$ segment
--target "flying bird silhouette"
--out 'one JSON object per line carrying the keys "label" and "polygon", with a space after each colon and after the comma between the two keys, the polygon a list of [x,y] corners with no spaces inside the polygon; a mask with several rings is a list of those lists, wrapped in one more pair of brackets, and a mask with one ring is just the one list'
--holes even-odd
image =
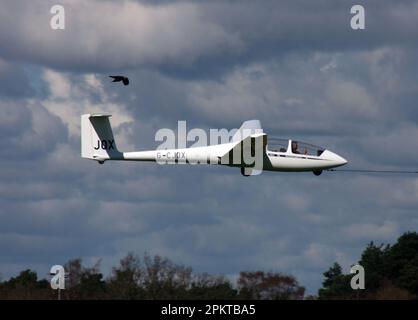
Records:
{"label": "flying bird silhouette", "polygon": [[123,76],[122,76],[116,75],[118,76],[108,76],[114,79],[113,80],[112,82],[118,82],[122,81],[125,86],[129,84],[129,79],[127,77]]}

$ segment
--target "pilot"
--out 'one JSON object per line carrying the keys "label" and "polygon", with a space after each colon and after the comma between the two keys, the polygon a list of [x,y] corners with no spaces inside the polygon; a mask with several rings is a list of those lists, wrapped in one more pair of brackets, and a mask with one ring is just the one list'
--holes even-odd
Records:
{"label": "pilot", "polygon": [[298,149],[298,143],[296,141],[292,141],[292,153],[296,154],[300,154],[300,153]]}

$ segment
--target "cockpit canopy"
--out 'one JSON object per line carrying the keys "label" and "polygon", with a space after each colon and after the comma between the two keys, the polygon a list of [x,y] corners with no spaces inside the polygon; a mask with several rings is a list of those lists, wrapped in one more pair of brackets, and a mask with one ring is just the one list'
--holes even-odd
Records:
{"label": "cockpit canopy", "polygon": [[323,153],[325,149],[321,147],[306,143],[294,140],[282,139],[273,138],[269,138],[268,141],[267,150],[271,152],[291,153],[296,154],[308,155],[315,156],[319,156]]}
{"label": "cockpit canopy", "polygon": [[267,149],[268,151],[277,152],[283,152],[283,153],[287,152],[287,150],[289,145],[289,141],[288,139],[284,139],[270,138],[269,136],[267,144]]}

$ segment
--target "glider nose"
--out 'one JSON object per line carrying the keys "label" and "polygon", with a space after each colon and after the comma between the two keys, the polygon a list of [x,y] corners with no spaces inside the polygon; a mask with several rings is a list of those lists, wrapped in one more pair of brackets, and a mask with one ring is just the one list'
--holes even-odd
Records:
{"label": "glider nose", "polygon": [[348,161],[344,158],[335,153],[329,151],[329,154],[327,155],[328,159],[329,159],[333,162],[335,166],[342,166],[348,163]]}
{"label": "glider nose", "polygon": [[333,167],[343,166],[344,165],[348,163],[348,161],[344,158],[335,153],[328,150],[325,150],[321,156],[322,159],[326,160],[326,166]]}
{"label": "glider nose", "polygon": [[339,163],[339,167],[340,166],[347,164],[348,162],[346,159],[340,156],[338,156],[339,160],[338,159]]}

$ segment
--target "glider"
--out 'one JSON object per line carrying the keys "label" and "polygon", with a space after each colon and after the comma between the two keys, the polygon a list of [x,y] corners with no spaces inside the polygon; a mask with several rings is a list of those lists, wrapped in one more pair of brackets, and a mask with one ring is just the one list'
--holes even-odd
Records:
{"label": "glider", "polygon": [[263,171],[299,172],[310,171],[319,176],[323,170],[327,170],[347,164],[347,160],[328,149],[289,139],[271,139],[264,133],[259,120],[246,120],[228,142],[216,145],[176,149],[159,149],[146,151],[120,152],[117,148],[109,119],[111,115],[103,114],[83,114],[81,118],[81,157],[94,160],[102,164],[109,160],[136,161],[148,161],[161,163],[217,164],[240,168],[242,176],[258,175]]}

